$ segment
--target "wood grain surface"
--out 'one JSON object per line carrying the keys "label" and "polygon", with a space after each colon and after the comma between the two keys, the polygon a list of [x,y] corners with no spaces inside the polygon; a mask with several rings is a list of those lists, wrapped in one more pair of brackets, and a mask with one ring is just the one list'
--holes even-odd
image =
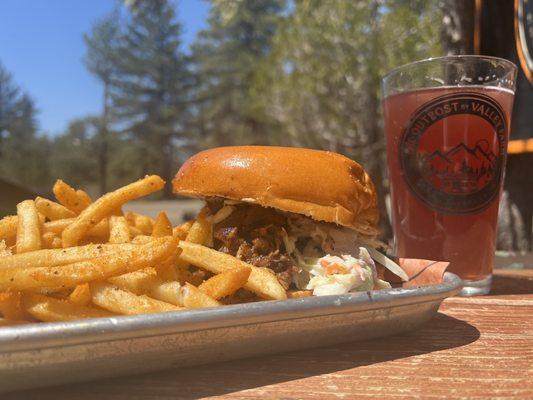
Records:
{"label": "wood grain surface", "polygon": [[2,395],[2,399],[77,399],[111,399],[115,400],[216,398],[233,399],[275,399],[430,398],[516,398],[533,399],[533,270],[522,272],[498,271],[494,282],[492,295],[483,297],[447,299],[434,319],[417,332],[400,336],[306,351],[276,355],[208,366],[173,370],[135,376]]}

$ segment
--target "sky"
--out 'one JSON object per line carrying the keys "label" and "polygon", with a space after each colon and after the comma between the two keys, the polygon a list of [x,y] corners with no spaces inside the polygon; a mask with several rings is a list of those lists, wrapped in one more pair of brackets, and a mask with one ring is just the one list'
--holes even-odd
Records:
{"label": "sky", "polygon": [[[98,81],[88,72],[82,61],[86,50],[82,35],[89,30],[94,22],[111,11],[114,4],[114,0],[0,0],[0,61],[12,75],[15,83],[30,94],[35,101],[39,112],[38,121],[41,132],[53,135],[62,133],[71,119],[101,112],[102,103],[102,88]],[[193,42],[198,31],[205,28],[209,5],[204,0],[177,0],[177,15],[183,26],[183,41],[186,48]]]}

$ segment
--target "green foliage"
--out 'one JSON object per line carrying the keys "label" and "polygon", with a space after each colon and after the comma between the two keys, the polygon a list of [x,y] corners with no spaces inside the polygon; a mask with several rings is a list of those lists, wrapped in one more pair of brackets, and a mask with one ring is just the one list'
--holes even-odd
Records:
{"label": "green foliage", "polygon": [[51,167],[51,173],[55,178],[62,179],[72,185],[79,186],[83,186],[90,182],[95,182],[97,178],[98,164],[98,159],[94,157],[97,146],[96,140],[98,127],[98,119],[88,117],[71,121],[68,126],[65,133],[55,139],[51,154],[51,160],[53,160]]}
{"label": "green foliage", "polygon": [[116,66],[117,48],[119,44],[121,29],[119,22],[119,15],[118,10],[114,10],[111,14],[97,21],[93,26],[90,33],[84,35],[84,40],[87,47],[87,51],[84,62],[90,72],[99,78],[103,82],[109,82],[116,71]]}
{"label": "green foliage", "polygon": [[28,95],[23,93],[12,80],[11,76],[0,63],[0,176],[12,181],[22,183],[26,186],[43,191],[50,182],[48,163],[49,143],[47,138],[37,134],[36,116],[37,112],[33,101]]}
{"label": "green foliage", "polygon": [[303,0],[296,3],[295,11],[284,21],[275,37],[272,53],[261,67],[261,73],[256,74],[254,90],[255,97],[281,133],[273,141],[289,144],[331,149],[364,158],[366,152],[372,149],[365,146],[374,144],[378,135],[373,131],[373,121],[380,121],[380,78],[393,67],[411,61],[439,54],[438,33],[438,11],[432,1],[405,1],[397,2],[332,0],[327,2]]}
{"label": "green foliage", "polygon": [[[130,15],[118,46],[113,63],[117,72],[111,81],[112,115],[123,127],[123,131],[134,136],[138,162],[134,172],[139,175],[151,172],[158,173],[168,180],[172,177],[175,165],[174,158],[174,139],[186,134],[184,129],[188,113],[189,89],[191,85],[187,59],[180,51],[181,25],[176,21],[174,9],[169,2],[162,0],[138,0],[130,4]],[[166,194],[170,195],[170,189],[168,185]]]}

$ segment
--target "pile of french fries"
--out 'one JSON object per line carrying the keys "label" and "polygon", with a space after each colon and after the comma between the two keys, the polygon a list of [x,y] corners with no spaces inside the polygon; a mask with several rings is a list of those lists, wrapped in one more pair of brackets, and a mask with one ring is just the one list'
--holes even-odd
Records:
{"label": "pile of french fries", "polygon": [[195,220],[173,227],[166,214],[162,211],[155,219],[136,213],[123,213],[122,208],[126,203],[162,189],[165,183],[159,176],[147,176],[142,179],[103,196],[94,202],[84,191],[75,189],[59,179],[52,189],[57,201],[40,198],[23,201],[17,205],[17,214],[0,219],[0,326],[42,321],[46,322],[173,311],[217,306],[258,299],[287,299],[287,293],[270,270],[253,266],[209,247],[212,242],[212,222],[218,218],[204,208]]}

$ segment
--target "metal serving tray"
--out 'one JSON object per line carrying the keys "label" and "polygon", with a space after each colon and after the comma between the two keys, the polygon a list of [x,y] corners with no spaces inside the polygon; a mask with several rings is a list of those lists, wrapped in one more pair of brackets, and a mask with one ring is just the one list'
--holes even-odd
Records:
{"label": "metal serving tray", "polygon": [[446,272],[442,283],[418,288],[402,288],[342,295],[242,304],[209,309],[123,317],[117,317],[58,323],[33,324],[0,328],[0,392],[122,375],[236,359],[263,354],[323,346],[332,344],[373,338],[396,334],[414,329],[426,322],[436,313],[443,299],[459,293],[462,283],[456,275]]}

